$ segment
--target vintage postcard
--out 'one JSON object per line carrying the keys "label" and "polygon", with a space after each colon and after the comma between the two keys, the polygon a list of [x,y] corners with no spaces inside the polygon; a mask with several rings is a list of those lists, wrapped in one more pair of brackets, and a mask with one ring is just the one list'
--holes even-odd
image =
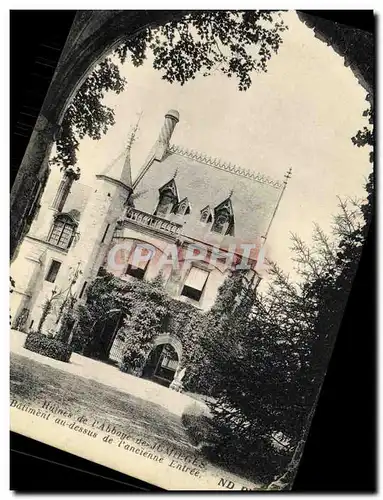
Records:
{"label": "vintage postcard", "polygon": [[10,336],[11,430],[169,490],[278,490],[291,489],[366,236],[373,208],[373,39],[366,33],[297,11],[78,11],[11,192]]}

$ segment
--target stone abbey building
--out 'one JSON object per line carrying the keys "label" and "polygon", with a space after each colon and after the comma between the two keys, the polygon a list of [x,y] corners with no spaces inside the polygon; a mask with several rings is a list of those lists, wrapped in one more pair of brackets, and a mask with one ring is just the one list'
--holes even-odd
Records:
{"label": "stone abbey building", "polygon": [[[264,241],[286,185],[286,181],[276,181],[262,175],[170,143],[173,131],[179,120],[179,113],[171,109],[166,115],[157,140],[135,180],[131,176],[130,152],[134,133],[121,155],[103,171],[95,172],[92,185],[82,184],[73,170],[69,169],[58,178],[58,172],[51,172],[36,215],[11,267],[11,275],[15,282],[15,289],[11,296],[12,327],[27,332],[37,329],[47,299],[58,293],[64,294],[68,288],[78,301],[86,301],[86,288],[97,276],[101,267],[123,280],[151,280],[161,271],[169,294],[177,300],[186,301],[205,312],[213,305],[218,289],[230,272],[233,261],[241,263],[240,244]],[[169,360],[160,349],[168,343],[176,350],[178,361],[182,355],[182,345],[179,340],[162,334],[155,340],[157,373],[163,373],[157,381],[168,385],[177,370],[177,360]],[[116,325],[108,335],[106,350],[108,358],[118,360],[119,350]],[[179,266],[161,265],[162,257],[171,248],[181,249]],[[56,332],[58,312],[53,310],[47,317],[42,328],[43,333]],[[256,254],[250,252],[249,274],[256,277]],[[199,244],[205,249],[199,253],[194,251]]]}

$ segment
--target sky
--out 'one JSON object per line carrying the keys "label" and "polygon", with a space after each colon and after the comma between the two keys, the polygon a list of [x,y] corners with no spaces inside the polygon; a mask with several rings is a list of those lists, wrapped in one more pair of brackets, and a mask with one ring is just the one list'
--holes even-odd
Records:
{"label": "sky", "polygon": [[309,243],[315,221],[328,233],[331,229],[333,214],[337,213],[338,197],[365,197],[364,182],[371,170],[367,149],[353,146],[350,138],[368,122],[361,114],[367,108],[366,91],[360,85],[350,69],[344,66],[343,59],[324,43],[315,38],[313,31],[301,22],[293,10],[282,15],[290,30],[282,33],[283,42],[278,53],[268,62],[268,72],[253,74],[253,85],[245,92],[237,91],[237,81],[216,72],[207,78],[200,75],[183,86],[162,81],[160,71],[153,69],[149,58],[142,67],[135,68],[127,62],[120,68],[127,81],[126,90],[119,95],[108,93],[104,102],[115,110],[116,125],[99,141],[82,140],[78,156],[82,175],[81,182],[89,182],[121,153],[128,138],[130,129],[142,112],[138,135],[132,150],[132,172],[134,178],[157,138],[168,109],[177,109],[181,116],[173,135],[171,143],[191,148],[281,180],[288,169],[292,167],[292,176],[288,183],[268,236],[267,256],[277,262],[284,271],[294,274],[291,250],[290,232],[294,232]]}

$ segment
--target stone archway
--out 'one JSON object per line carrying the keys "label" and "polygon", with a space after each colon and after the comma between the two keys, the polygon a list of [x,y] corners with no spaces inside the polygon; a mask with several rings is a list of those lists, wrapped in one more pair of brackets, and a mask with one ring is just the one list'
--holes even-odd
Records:
{"label": "stone archway", "polygon": [[[26,214],[33,208],[34,200],[30,193],[42,194],[45,186],[44,176],[48,169],[48,160],[53,144],[59,133],[63,116],[72,98],[94,66],[123,40],[131,38],[147,27],[154,27],[181,16],[189,11],[159,10],[84,10],[77,13],[52,80],[13,185],[10,198],[10,257],[12,262],[16,256],[19,244],[24,235]],[[372,65],[370,60],[359,60],[355,53],[344,47],[337,46],[338,51],[347,59],[356,77],[360,76],[359,67]],[[314,32],[319,31],[326,42],[332,43],[331,32],[314,28]],[[311,26],[306,13],[301,20]],[[367,81],[368,92],[372,89],[372,81]],[[367,75],[371,78],[374,72],[370,71]],[[357,51],[358,57],[361,51]]]}
{"label": "stone archway", "polygon": [[165,344],[169,344],[173,347],[177,354],[180,363],[182,362],[183,350],[182,345],[179,339],[176,337],[172,335],[168,334],[162,334],[155,338],[153,343],[154,347]]}
{"label": "stone archway", "polygon": [[172,335],[164,333],[157,336],[152,343],[151,348],[148,353],[143,367],[142,376],[152,381],[173,389],[177,386],[177,380],[179,380],[179,375],[182,371],[183,351],[182,345],[179,339]]}
{"label": "stone archway", "polygon": [[45,187],[44,182],[44,174],[49,170],[48,161],[54,142],[60,132],[61,123],[65,112],[73,97],[93,68],[110,52],[124,40],[131,38],[147,27],[155,27],[171,19],[182,16],[187,11],[139,10],[91,10],[89,11],[78,11],[62,53],[26,150],[13,184],[10,199],[11,222],[10,227],[10,255],[12,262],[17,254],[18,247],[24,235],[24,217],[31,210],[34,202],[29,193],[37,191],[40,197]]}

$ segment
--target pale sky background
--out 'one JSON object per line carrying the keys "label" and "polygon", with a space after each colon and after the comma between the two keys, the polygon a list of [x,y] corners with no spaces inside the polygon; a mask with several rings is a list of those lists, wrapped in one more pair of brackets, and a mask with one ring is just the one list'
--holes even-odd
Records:
{"label": "pale sky background", "polygon": [[104,101],[115,109],[116,123],[101,141],[82,140],[78,157],[82,175],[80,182],[92,182],[92,176],[105,168],[123,149],[128,137],[130,126],[136,122],[138,113],[143,112],[137,139],[132,151],[133,179],[158,136],[166,112],[170,109],[178,109],[180,116],[171,143],[186,146],[281,180],[290,166],[293,171],[272,226],[268,238],[268,256],[277,262],[287,273],[292,271],[290,231],[298,233],[305,241],[310,242],[314,221],[326,231],[331,230],[332,214],[337,212],[338,196],[365,196],[363,185],[371,169],[366,148],[354,147],[350,138],[368,122],[361,114],[367,107],[366,92],[360,85],[350,69],[344,66],[343,59],[324,43],[314,37],[314,33],[299,20],[294,11],[282,14],[290,30],[282,33],[283,42],[278,53],[268,62],[268,73],[254,74],[252,87],[246,92],[237,91],[237,79],[230,79],[217,72],[208,78],[200,76],[183,86],[162,81],[160,71],[153,69],[150,59],[140,68],[135,68],[127,62],[120,70],[127,80],[126,90],[118,96],[110,93]]}

